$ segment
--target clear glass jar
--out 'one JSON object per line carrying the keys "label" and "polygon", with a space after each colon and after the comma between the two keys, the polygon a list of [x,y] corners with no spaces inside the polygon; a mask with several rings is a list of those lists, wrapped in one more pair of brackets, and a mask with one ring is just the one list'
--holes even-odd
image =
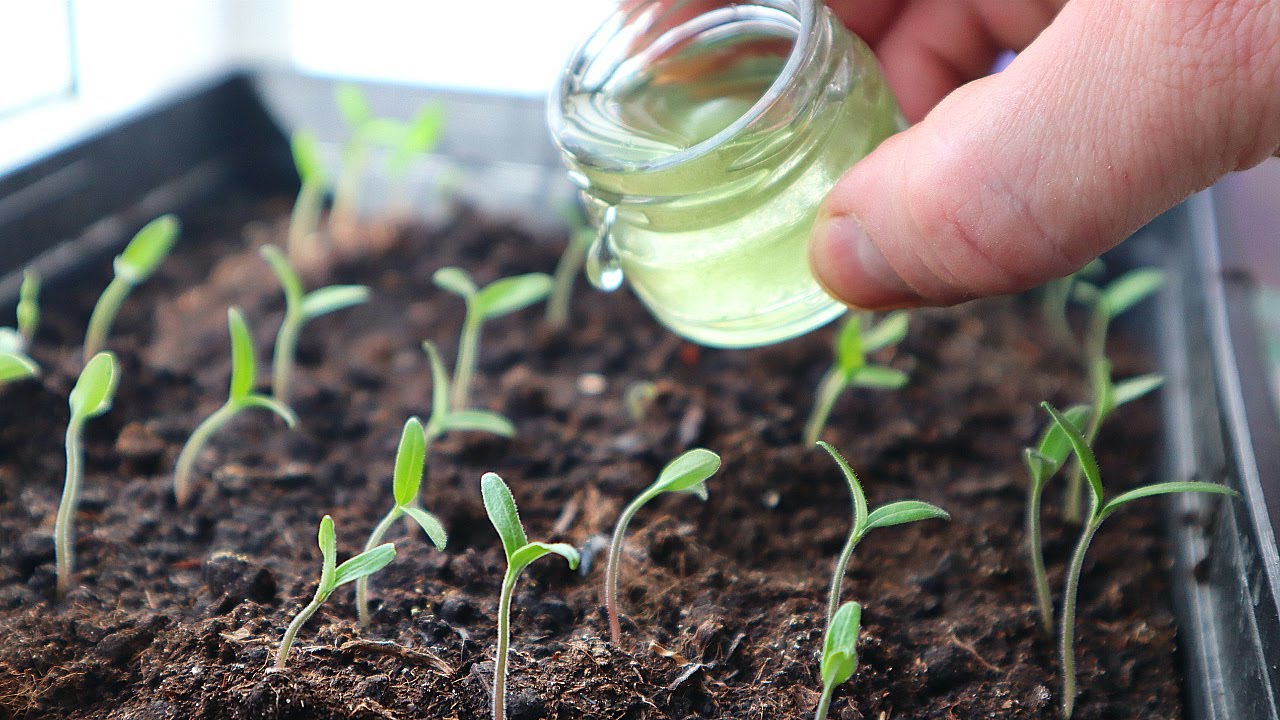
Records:
{"label": "clear glass jar", "polygon": [[614,290],[625,279],[658,319],[680,335],[708,346],[739,347],[772,343],[807,332],[839,316],[846,308],[823,292],[808,269],[807,238],[822,199],[844,171],[905,125],[870,49],[844,28],[820,0],[627,0],[570,58],[549,104],[550,127],[600,234],[588,257],[588,274],[597,287]]}

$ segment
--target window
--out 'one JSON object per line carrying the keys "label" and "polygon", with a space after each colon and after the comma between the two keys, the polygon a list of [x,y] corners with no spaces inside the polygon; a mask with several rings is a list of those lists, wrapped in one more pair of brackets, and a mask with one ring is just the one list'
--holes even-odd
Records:
{"label": "window", "polygon": [[24,0],[20,2],[0,2],[0,118],[51,100],[70,96],[75,91],[75,79],[70,0]]}

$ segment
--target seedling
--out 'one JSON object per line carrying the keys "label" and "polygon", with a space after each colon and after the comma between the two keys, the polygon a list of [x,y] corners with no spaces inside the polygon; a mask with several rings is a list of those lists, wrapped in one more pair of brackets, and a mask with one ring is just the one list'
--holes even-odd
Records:
{"label": "seedling", "polygon": [[840,605],[841,586],[854,550],[863,537],[872,529],[904,524],[930,519],[950,520],[950,516],[947,512],[931,504],[916,500],[906,500],[891,502],[869,512],[866,498],[856,474],[837,450],[826,442],[817,442],[836,462],[848,483],[852,496],[854,520],[850,533],[836,564],[830,589],[826,619],[830,627]]}
{"label": "seedling", "polygon": [[17,321],[17,328],[0,327],[0,386],[12,382],[33,377],[39,374],[39,367],[27,353],[31,345],[38,327],[40,314],[38,300],[40,277],[33,271],[27,270],[20,288],[19,301],[16,311]]}
{"label": "seedling", "polygon": [[39,367],[34,361],[25,355],[20,353],[0,351],[0,386],[13,382],[39,376]]}
{"label": "seedling", "polygon": [[284,253],[274,246],[268,245],[261,248],[261,254],[274,271],[284,291],[286,306],[285,315],[277,335],[273,357],[273,397],[280,403],[287,405],[290,401],[291,377],[299,334],[305,324],[321,316],[366,302],[371,294],[367,287],[354,285],[333,285],[306,293],[301,279],[290,264]]}
{"label": "seedling", "polygon": [[1104,269],[1102,261],[1095,259],[1075,273],[1048,282],[1042,287],[1041,312],[1043,321],[1056,342],[1064,348],[1074,347],[1075,342],[1067,314],[1068,304],[1072,296],[1074,287],[1078,281],[1090,281],[1100,275]]}
{"label": "seedling", "polygon": [[342,150],[340,167],[335,187],[332,217],[335,224],[345,227],[353,226],[358,218],[361,189],[371,143],[378,126],[364,93],[358,86],[343,83],[335,89],[335,102],[350,131],[350,135]]}
{"label": "seedling", "polygon": [[310,603],[301,610],[288,627],[281,641],[276,657],[274,670],[283,671],[292,645],[300,628],[306,623],[337,588],[345,584],[365,578],[382,569],[396,557],[395,546],[389,543],[369,549],[336,566],[336,538],[333,520],[328,514],[321,519],[318,535],[318,544],[322,554],[322,572],[316,592]]}
{"label": "seedling", "polygon": [[452,267],[439,269],[433,276],[434,283],[439,287],[462,297],[466,305],[466,313],[460,337],[458,355],[453,378],[450,406],[453,411],[465,410],[468,404],[471,380],[474,373],[481,329],[484,322],[518,311],[546,298],[553,288],[553,278],[543,273],[533,273],[500,279],[480,289],[463,269]]}
{"label": "seedling", "polygon": [[74,569],[74,519],[78,504],[83,474],[83,453],[81,435],[85,422],[110,411],[119,379],[119,367],[115,356],[109,352],[102,352],[91,358],[80,375],[69,397],[70,415],[65,441],[66,457],[66,475],[63,493],[56,516],[54,537],[57,581],[57,591],[60,597],[71,589]]}
{"label": "seedling", "polygon": [[1089,512],[1067,570],[1060,627],[1060,657],[1063,675],[1062,711],[1065,719],[1071,717],[1077,692],[1075,671],[1074,632],[1076,605],[1080,577],[1086,552],[1101,524],[1117,510],[1135,500],[1160,495],[1188,492],[1197,492],[1239,497],[1237,492],[1224,486],[1205,482],[1169,482],[1145,486],[1120,494],[1107,502],[1098,464],[1092,450],[1076,424],[1046,402],[1041,404],[1066,436],[1088,482],[1089,496]]}
{"label": "seedling", "polygon": [[122,253],[114,259],[114,277],[99,299],[91,315],[84,345],[85,362],[104,349],[112,326],[123,302],[134,288],[149,278],[167,256],[178,238],[179,222],[174,215],[164,215],[152,221],[139,230]]}
{"label": "seedling", "polygon": [[287,235],[287,252],[292,263],[304,267],[317,261],[318,252],[313,239],[318,230],[325,195],[329,182],[321,157],[318,140],[312,131],[298,130],[291,136],[291,149],[294,163],[300,179],[300,188],[291,212]]}
{"label": "seedling", "polygon": [[589,223],[581,211],[574,207],[566,209],[562,214],[568,225],[570,237],[554,271],[554,287],[546,307],[546,320],[549,326],[557,330],[565,327],[568,323],[570,303],[575,282],[583,267],[589,247],[596,238],[597,232]]}
{"label": "seedling", "polygon": [[498,633],[494,675],[493,720],[505,720],[505,693],[510,629],[509,618],[511,601],[516,583],[521,572],[531,563],[550,554],[559,555],[566,560],[571,570],[577,570],[580,555],[572,546],[562,543],[529,542],[522,526],[514,500],[509,489],[500,477],[492,472],[482,475],[481,485],[484,504],[488,517],[500,536],[507,561],[507,569],[503,580],[498,611]]}
{"label": "seedling", "polygon": [[705,501],[707,497],[706,481],[719,469],[721,462],[717,454],[705,449],[700,448],[687,451],[669,463],[659,474],[657,479],[634,499],[622,512],[612,537],[605,574],[604,600],[609,621],[611,638],[614,644],[620,644],[621,633],[618,609],[618,591],[621,553],[624,535],[628,525],[638,510],[651,500],[664,493],[689,493]]}
{"label": "seedling", "polygon": [[259,408],[271,411],[280,417],[292,428],[297,424],[297,417],[289,407],[271,397],[253,392],[256,381],[256,359],[249,328],[240,310],[233,307],[227,312],[232,354],[232,366],[228,400],[196,428],[181,451],[175,468],[174,489],[178,507],[188,505],[192,491],[191,484],[195,463],[210,438],[243,411],[252,408]]}
{"label": "seedling", "polygon": [[[415,506],[424,472],[427,444],[424,428],[418,418],[412,417],[405,424],[396,457],[393,476],[393,489],[394,505],[373,530],[365,546],[365,552],[371,551],[381,543],[385,534],[400,517],[407,516],[421,528],[438,550],[444,551],[447,540],[447,535],[443,526],[435,516]],[[368,604],[370,579],[366,576],[359,579],[356,585],[356,600],[360,626],[368,626],[370,619]]]}
{"label": "seedling", "polygon": [[428,357],[433,379],[432,392],[432,411],[424,430],[429,451],[431,442],[450,431],[466,431],[485,432],[504,437],[514,436],[515,429],[511,422],[500,414],[484,410],[455,410],[450,408],[450,381],[437,348],[430,341],[424,341],[422,345]]}
{"label": "seedling", "polygon": [[438,144],[442,133],[445,116],[443,104],[432,102],[422,107],[412,121],[406,124],[386,119],[378,121],[385,129],[376,133],[384,136],[390,151],[385,168],[385,174],[388,182],[392,187],[391,194],[396,200],[394,204],[401,207],[409,207],[408,180],[409,170],[415,158],[432,152]]}
{"label": "seedling", "polygon": [[856,602],[850,601],[841,605],[830,621],[824,640],[824,646],[820,664],[820,670],[823,686],[822,694],[815,716],[815,720],[826,720],[834,689],[851,678],[858,666],[857,641],[860,630],[861,606]]}
{"label": "seedling", "polygon": [[867,354],[900,343],[907,335],[909,320],[906,311],[897,311],[889,314],[877,324],[870,326],[870,314],[860,312],[852,314],[841,329],[834,346],[836,361],[823,377],[818,387],[814,410],[805,427],[804,441],[807,446],[816,443],[827,423],[832,408],[841,394],[850,387],[862,387],[886,390],[900,389],[908,380],[906,373],[891,367],[867,363]]}

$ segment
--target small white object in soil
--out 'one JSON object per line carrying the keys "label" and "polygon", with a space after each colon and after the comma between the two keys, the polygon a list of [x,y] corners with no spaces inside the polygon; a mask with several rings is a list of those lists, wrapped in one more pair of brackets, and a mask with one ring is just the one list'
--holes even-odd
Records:
{"label": "small white object in soil", "polygon": [[603,375],[596,373],[586,373],[579,376],[576,383],[578,391],[584,395],[591,396],[596,396],[601,394],[605,391],[607,383],[606,379]]}

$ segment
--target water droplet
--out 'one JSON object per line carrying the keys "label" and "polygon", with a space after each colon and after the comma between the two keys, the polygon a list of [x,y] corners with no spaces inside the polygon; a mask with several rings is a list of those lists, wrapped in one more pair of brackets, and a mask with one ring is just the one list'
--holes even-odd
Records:
{"label": "water droplet", "polygon": [[620,257],[614,245],[612,229],[616,220],[616,209],[610,205],[604,212],[598,229],[596,238],[589,249],[586,260],[586,273],[589,280],[596,288],[607,292],[616,290],[622,285],[624,278]]}

